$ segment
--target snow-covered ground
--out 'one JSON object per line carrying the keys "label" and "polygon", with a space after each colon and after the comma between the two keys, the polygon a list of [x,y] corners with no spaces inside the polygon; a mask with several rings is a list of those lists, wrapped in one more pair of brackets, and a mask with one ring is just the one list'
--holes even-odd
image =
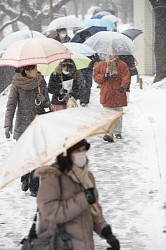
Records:
{"label": "snow-covered ground", "polygon": [[[164,250],[166,245],[166,234],[162,232],[166,222],[164,203],[166,200],[166,170],[165,166],[166,158],[165,150],[166,132],[166,107],[165,103],[166,97],[166,80],[161,81],[158,88],[156,85],[151,85],[152,77],[143,77],[144,85],[142,91],[137,83],[132,83],[129,106],[124,109],[125,113],[123,117],[123,135],[124,139],[116,141],[112,144],[104,142],[101,135],[89,138],[91,145],[91,149],[88,153],[90,161],[90,169],[95,175],[100,196],[100,200],[106,220],[112,225],[113,231],[118,237],[121,243],[121,250]],[[1,202],[0,211],[0,250],[12,250],[21,249],[18,245],[19,241],[28,233],[36,207],[35,198],[31,197],[28,192],[24,193],[20,191],[20,181],[16,180],[12,185],[0,190],[0,197]],[[5,140],[3,125],[7,95],[0,95],[0,173],[3,168],[3,164],[15,143],[12,139]],[[99,90],[94,83],[92,90],[92,94],[90,106],[99,106]],[[95,234],[96,250],[102,250],[109,246]]]}

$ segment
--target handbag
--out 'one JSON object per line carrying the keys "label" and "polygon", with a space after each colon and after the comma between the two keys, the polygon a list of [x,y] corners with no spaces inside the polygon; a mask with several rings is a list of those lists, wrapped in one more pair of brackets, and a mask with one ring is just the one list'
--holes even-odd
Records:
{"label": "handbag", "polygon": [[[19,243],[22,244],[21,250],[72,250],[71,239],[69,234],[67,232],[66,234],[65,228],[63,223],[59,224],[57,224],[57,226],[53,236],[48,238],[44,237],[38,238],[36,232],[36,227],[38,208],[37,210],[34,217],[32,226],[31,227],[27,238],[25,238]],[[61,189],[61,181],[59,177],[60,191]]]}
{"label": "handbag", "polygon": [[69,98],[66,105],[67,108],[71,108],[78,107],[78,105],[76,99],[72,96],[70,97]]}
{"label": "handbag", "polygon": [[30,239],[29,234],[27,239],[24,238],[21,243],[22,245],[21,250],[72,250],[72,248],[70,240],[70,236],[66,233],[64,228],[64,224],[58,224],[57,227],[57,229],[54,235],[55,236],[53,236],[49,238],[37,238],[37,235],[35,238],[31,238]]}

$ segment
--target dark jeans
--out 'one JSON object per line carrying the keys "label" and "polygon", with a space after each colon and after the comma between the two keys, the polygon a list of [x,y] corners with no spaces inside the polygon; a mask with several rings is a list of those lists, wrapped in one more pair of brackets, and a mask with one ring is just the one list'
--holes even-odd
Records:
{"label": "dark jeans", "polygon": [[92,84],[92,70],[88,69],[83,69],[82,71],[81,69],[81,73],[83,82],[82,84],[84,85],[84,91],[83,91],[81,96],[80,97],[80,104],[84,103],[87,104],[89,103],[90,99],[91,90]]}
{"label": "dark jeans", "polygon": [[21,182],[26,181],[30,182],[29,183],[29,186],[30,192],[35,192],[35,194],[38,190],[39,184],[39,178],[37,177],[34,178],[33,175],[34,171],[31,172],[21,177]]}

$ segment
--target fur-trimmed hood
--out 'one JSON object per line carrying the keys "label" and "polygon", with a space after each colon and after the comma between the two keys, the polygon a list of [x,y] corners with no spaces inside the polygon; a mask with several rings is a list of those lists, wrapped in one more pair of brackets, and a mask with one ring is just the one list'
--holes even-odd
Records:
{"label": "fur-trimmed hood", "polygon": [[48,166],[47,165],[39,168],[37,169],[36,170],[34,174],[35,177],[41,177],[39,176],[43,177],[48,174],[53,174],[59,176],[61,175],[61,172],[58,168],[58,164],[56,163],[53,164]]}

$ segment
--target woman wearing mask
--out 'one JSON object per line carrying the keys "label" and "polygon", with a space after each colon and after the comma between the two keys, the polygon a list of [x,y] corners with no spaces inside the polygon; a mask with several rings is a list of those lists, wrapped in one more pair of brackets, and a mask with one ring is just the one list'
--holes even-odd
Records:
{"label": "woman wearing mask", "polygon": [[[5,133],[6,138],[10,138],[13,128],[13,120],[16,111],[16,117],[13,138],[18,140],[19,138],[35,117],[37,115],[42,114],[45,112],[44,108],[50,107],[50,102],[46,85],[44,78],[38,71],[36,65],[29,65],[16,69],[16,73],[14,74],[13,79],[11,83],[10,91],[7,103],[4,123]],[[21,177],[22,187],[22,191],[27,191],[29,188],[32,195],[35,196],[38,188],[38,179],[33,179],[32,173]]]}
{"label": "woman wearing mask", "polygon": [[62,43],[64,43],[69,42],[71,38],[67,35],[67,29],[65,28],[60,28],[62,29],[57,29],[56,32],[57,33],[55,37],[53,38],[56,40]]}
{"label": "woman wearing mask", "polygon": [[70,96],[72,96],[76,99],[80,98],[79,97],[79,86],[81,82],[81,76],[80,71],[76,70],[76,67],[74,61],[70,59],[64,59],[55,70],[50,76],[49,82],[48,85],[48,90],[51,95],[52,93],[51,107],[52,111],[56,111],[64,109],[66,109],[67,102]]}
{"label": "woman wearing mask", "polygon": [[94,230],[101,238],[105,238],[110,245],[112,250],[120,250],[120,245],[118,239],[113,235],[111,227],[105,220],[103,216],[101,207],[98,200],[98,195],[93,174],[88,169],[88,160],[85,152],[90,148],[90,144],[84,139],[68,149],[65,156],[62,154],[57,157],[57,162],[51,166],[42,167],[37,170],[35,174],[41,177],[41,182],[37,196],[37,203],[39,211],[39,218],[38,237],[49,237],[53,236],[56,229],[56,223],[64,223],[65,229],[70,236],[71,240],[72,250],[95,250],[94,243],[93,234]]}

